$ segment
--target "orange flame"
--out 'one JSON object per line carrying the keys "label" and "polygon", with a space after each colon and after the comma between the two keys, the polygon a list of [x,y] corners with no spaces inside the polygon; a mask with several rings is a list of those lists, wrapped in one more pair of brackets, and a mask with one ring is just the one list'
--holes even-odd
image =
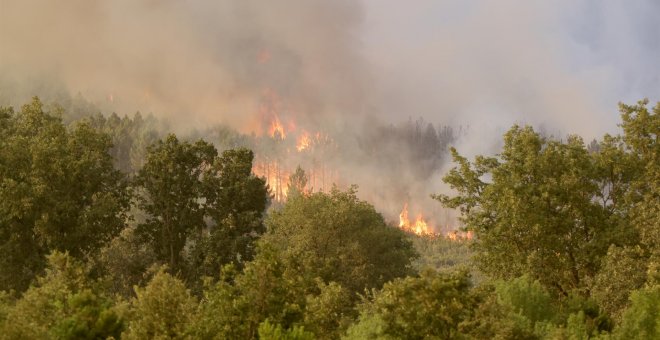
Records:
{"label": "orange flame", "polygon": [[421,212],[417,217],[414,223],[411,223],[408,217],[408,206],[407,202],[404,206],[402,211],[399,216],[400,221],[399,226],[402,230],[413,233],[419,235],[434,235],[433,231],[429,227],[427,223],[423,218]]}
{"label": "orange flame", "polygon": [[288,181],[290,173],[282,168],[279,162],[275,161],[264,161],[258,160],[254,163],[252,171],[256,176],[264,178],[269,188],[274,200],[278,202],[282,202],[285,201],[288,194],[288,189],[289,183]]}
{"label": "orange flame", "polygon": [[457,230],[454,230],[449,232],[444,236],[448,239],[452,241],[456,241],[471,240],[473,239],[473,233],[474,232],[470,231],[465,232]]}
{"label": "orange flame", "polygon": [[278,116],[277,115],[273,115],[273,119],[270,126],[269,131],[270,136],[274,138],[279,138],[277,139],[283,140],[286,138],[286,134],[283,126],[280,121]]}
{"label": "orange flame", "polygon": [[296,149],[300,152],[310,147],[312,142],[310,137],[307,131],[303,131],[301,135],[298,138],[297,142]]}

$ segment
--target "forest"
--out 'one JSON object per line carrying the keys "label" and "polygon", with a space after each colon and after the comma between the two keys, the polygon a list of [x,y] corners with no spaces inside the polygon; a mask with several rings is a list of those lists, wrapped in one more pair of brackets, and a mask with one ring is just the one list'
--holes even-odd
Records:
{"label": "forest", "polygon": [[473,233],[472,239],[452,240],[432,235],[418,236],[397,228],[369,202],[359,198],[360,187],[349,185],[318,191],[308,191],[309,174],[303,166],[290,175],[287,199],[279,202],[264,178],[253,173],[255,153],[248,137],[224,126],[184,136],[168,133],[168,127],[151,116],[101,115],[89,107],[64,103],[49,105],[36,98],[19,108],[0,107],[0,339],[660,339],[660,103],[620,104],[620,133],[585,142],[580,136],[549,137],[530,126],[512,126],[503,136],[502,149],[496,154],[467,158],[451,146],[453,131],[418,124],[418,136],[432,136],[420,143],[415,157],[429,160],[418,175],[427,177],[441,157],[450,156],[453,166],[442,179],[454,192],[433,194],[436,205],[459,211],[463,231]]}

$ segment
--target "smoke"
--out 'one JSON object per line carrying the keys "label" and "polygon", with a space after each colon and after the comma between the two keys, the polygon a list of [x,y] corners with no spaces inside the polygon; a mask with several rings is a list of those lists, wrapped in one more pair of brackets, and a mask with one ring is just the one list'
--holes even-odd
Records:
{"label": "smoke", "polygon": [[[419,112],[426,117],[445,117],[457,122],[507,127],[516,122],[540,125],[567,133],[577,133],[588,138],[598,137],[604,132],[614,132],[619,119],[615,104],[620,101],[633,102],[645,97],[660,99],[660,73],[656,66],[660,56],[660,4],[651,0],[633,2],[580,0],[536,1],[449,0],[445,1],[420,0],[409,6],[401,6],[400,2],[389,0],[368,0],[366,23],[371,44],[369,58],[381,71],[375,73],[384,76],[377,81],[388,86],[389,105],[398,111]],[[402,79],[396,82],[388,81],[384,78]]]}
{"label": "smoke", "polygon": [[454,143],[462,154],[497,153],[502,133],[513,123],[540,125],[554,134],[577,133],[588,139],[616,130],[618,101],[632,102],[643,97],[657,98],[660,91],[660,72],[655,64],[660,60],[660,5],[652,0],[631,2],[583,0],[535,1],[452,0],[403,2],[394,0],[290,0],[268,1],[246,0],[65,0],[0,0],[0,105],[19,105],[33,95],[54,99],[63,94],[81,94],[105,112],[151,112],[163,118],[178,132],[224,123],[246,133],[263,134],[274,110],[287,129],[321,130],[333,135],[342,152],[329,161],[341,174],[341,183],[358,183],[364,196],[393,218],[408,200],[411,215],[424,210],[440,224],[453,218],[428,196],[446,189],[440,181],[448,159],[427,158],[445,151],[418,154],[409,137],[394,136],[417,117],[423,117],[422,130],[430,123],[463,127]]}
{"label": "smoke", "polygon": [[74,94],[79,92],[106,109],[123,112],[139,110],[156,113],[172,121],[174,126],[190,127],[222,122],[244,128],[258,111],[259,101],[264,91],[273,91],[295,105],[296,114],[313,117],[352,111],[365,96],[366,66],[359,55],[358,36],[363,14],[359,4],[348,1],[308,1],[304,0],[266,1],[247,0],[235,1],[125,0],[102,1],[70,0],[59,2],[44,0],[2,0],[0,15],[1,72],[7,82],[20,85],[22,97],[34,95],[34,91],[43,91],[46,83]]}

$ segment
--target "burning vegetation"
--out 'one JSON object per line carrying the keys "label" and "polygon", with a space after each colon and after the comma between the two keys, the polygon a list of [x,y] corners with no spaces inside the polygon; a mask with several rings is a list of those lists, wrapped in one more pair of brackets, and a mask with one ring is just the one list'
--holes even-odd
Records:
{"label": "burning vegetation", "polygon": [[[265,179],[275,203],[284,203],[287,199],[291,184],[291,177],[299,166],[307,177],[300,190],[307,193],[327,192],[334,186],[346,188],[352,183],[360,184],[361,194],[366,200],[373,201],[391,218],[395,218],[395,207],[412,200],[417,209],[424,210],[426,200],[435,206],[429,198],[430,193],[421,189],[417,190],[442,164],[442,156],[454,137],[453,129],[444,127],[439,134],[433,125],[419,121],[415,122],[409,121],[401,126],[376,126],[355,134],[337,133],[331,126],[326,131],[313,127],[319,125],[296,118],[305,116],[273,89],[264,90],[259,109],[260,122],[253,124],[251,146],[255,151],[253,170],[254,174]],[[421,236],[435,236],[451,232],[455,227],[455,221],[445,213],[444,228],[437,228],[430,224],[421,210],[412,221],[408,216],[408,202],[399,216],[399,228]],[[466,236],[457,232],[448,236],[453,239],[462,239]],[[437,210],[431,212],[432,220],[441,220]]]}

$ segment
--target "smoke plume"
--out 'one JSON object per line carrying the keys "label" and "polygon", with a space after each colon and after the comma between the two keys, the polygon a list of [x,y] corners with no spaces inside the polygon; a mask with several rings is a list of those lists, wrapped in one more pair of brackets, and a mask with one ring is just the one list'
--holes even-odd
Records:
{"label": "smoke plume", "polygon": [[326,161],[340,174],[340,183],[359,183],[362,194],[394,219],[406,200],[439,222],[451,219],[428,196],[443,189],[440,179],[448,163],[443,150],[428,150],[433,133],[439,134],[447,124],[454,127],[453,135],[434,145],[445,149],[449,140],[467,155],[496,152],[501,134],[514,122],[539,126],[553,134],[578,133],[589,139],[614,130],[618,119],[615,102],[659,97],[660,73],[655,65],[660,58],[660,6],[652,0],[631,2],[582,0],[568,1],[421,0],[407,3],[393,0],[290,0],[268,1],[246,0],[128,0],[96,1],[0,0],[0,105],[19,105],[35,94],[52,101],[60,96],[79,93],[105,112],[150,112],[168,121],[176,132],[219,124],[230,125],[246,134],[266,135],[269,123],[276,117],[287,131],[323,131],[333,137],[341,153]]}

